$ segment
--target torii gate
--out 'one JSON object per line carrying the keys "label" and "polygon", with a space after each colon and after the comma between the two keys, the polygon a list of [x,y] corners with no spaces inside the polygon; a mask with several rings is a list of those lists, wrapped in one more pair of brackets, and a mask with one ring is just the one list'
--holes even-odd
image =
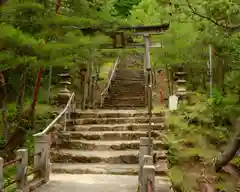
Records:
{"label": "torii gate", "polygon": [[[86,28],[82,28],[74,26],[70,26],[73,28],[81,30],[82,32],[86,34],[90,34],[96,32],[102,32],[109,36],[113,39],[113,44],[111,45],[101,45],[101,48],[106,49],[112,49],[135,48],[143,48],[145,49],[144,58],[144,71],[146,75],[145,76],[145,95],[147,95],[147,100],[149,120],[148,139],[149,137],[149,149],[148,151],[150,156],[151,151],[150,144],[152,139],[151,136],[151,128],[152,106],[152,81],[150,55],[150,48],[159,47],[163,47],[163,45],[161,44],[152,44],[151,41],[150,37],[153,35],[158,35],[166,31],[169,27],[169,23],[167,24],[158,25],[152,26],[133,26],[135,27],[129,26],[121,27],[117,28],[117,30],[109,32],[105,32],[107,31],[100,28],[92,28],[90,27]],[[140,36],[144,37],[144,43],[142,44],[137,43],[132,40],[131,36]],[[59,10],[60,6],[60,1],[62,0],[56,0],[56,14]],[[128,31],[128,34],[124,33]]]}
{"label": "torii gate", "polygon": [[[164,46],[160,43],[154,44],[151,41],[151,36],[154,35],[159,35],[166,31],[169,27],[169,24],[162,24],[164,25],[144,26],[126,26],[117,28],[115,31],[106,32],[103,30],[99,28],[83,28],[72,26],[76,29],[80,29],[83,33],[88,34],[92,34],[96,32],[102,32],[111,37],[114,43],[110,44],[103,44],[99,47],[102,49],[115,49],[136,48],[143,48],[145,49],[144,58],[144,70],[146,75],[145,76],[145,93],[147,96],[147,98],[152,98],[151,94],[146,90],[151,89],[152,89],[151,66],[150,55],[150,48],[159,48]],[[144,42],[142,43],[134,42],[132,38],[132,37],[136,37],[139,36],[144,37]],[[152,109],[152,104],[149,104],[150,100],[148,99],[145,104]]]}
{"label": "torii gate", "polygon": [[[161,43],[156,44],[152,44],[151,41],[151,36],[153,35],[157,35],[161,34],[166,31],[169,27],[169,24],[162,24],[164,25],[148,26],[133,26],[119,27],[116,31],[106,32],[105,33],[113,39],[113,43],[112,45],[106,44],[99,46],[103,49],[113,49],[136,48],[144,48],[145,52],[144,53],[144,61],[145,83],[145,95],[147,95],[147,100],[145,100],[148,107],[149,124],[148,133],[149,142],[148,149],[148,153],[150,156],[151,152],[151,147],[150,143],[152,143],[151,132],[152,105],[152,77],[151,72],[152,70],[150,58],[150,48],[164,47]],[[83,33],[90,34],[99,31],[104,33],[104,30],[99,29],[85,28],[79,28]],[[134,42],[132,38],[134,36],[139,36],[144,37],[144,43],[140,43]]]}
{"label": "torii gate", "polygon": [[[136,48],[143,48],[145,49],[144,58],[144,71],[146,75],[145,76],[145,95],[147,95],[148,100],[144,100],[148,106],[148,110],[149,114],[151,114],[152,108],[152,79],[151,70],[150,52],[150,48],[157,48],[162,47],[164,46],[160,43],[156,44],[152,44],[151,42],[151,38],[149,38],[153,35],[157,35],[161,34],[167,30],[168,30],[170,23],[166,23],[161,25],[145,26],[125,26],[117,28],[115,31],[105,32],[107,31],[106,29],[87,27],[88,28],[83,28],[75,26],[71,26],[71,28],[80,29],[83,33],[88,34],[92,34],[96,32],[102,32],[111,37],[113,41],[112,45],[110,44],[101,45],[100,48],[105,49],[113,49]],[[144,37],[144,43],[140,43],[134,42],[132,38],[134,36],[139,36]],[[61,5],[61,0],[56,0],[56,13],[58,13]],[[124,33],[128,31],[128,34]]]}

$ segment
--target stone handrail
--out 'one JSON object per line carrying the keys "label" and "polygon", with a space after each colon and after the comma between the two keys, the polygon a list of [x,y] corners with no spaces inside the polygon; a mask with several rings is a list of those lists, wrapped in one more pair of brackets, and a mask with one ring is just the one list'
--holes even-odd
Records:
{"label": "stone handrail", "polygon": [[64,132],[66,128],[67,117],[69,120],[70,118],[70,114],[75,110],[74,101],[75,97],[75,93],[72,93],[72,94],[69,99],[67,104],[66,105],[66,106],[62,111],[48,126],[41,132],[35,134],[32,136],[42,136],[49,133],[49,131],[50,133],[53,127],[62,116],[64,116]]}
{"label": "stone handrail", "polygon": [[[33,136],[35,140],[34,153],[29,155],[27,149],[21,149],[17,150],[15,159],[11,161],[4,163],[4,159],[0,156],[0,192],[7,188],[11,185],[16,184],[17,191],[22,191],[26,192],[31,191],[43,184],[49,181],[50,171],[51,167],[50,160],[50,151],[52,142],[51,139],[51,133],[56,123],[64,116],[64,130],[66,130],[66,124],[68,119],[70,119],[71,112],[75,112],[75,103],[74,101],[75,97],[75,93],[72,93],[65,107],[60,113],[43,131],[35,134]],[[16,177],[11,180],[5,184],[4,183],[3,172],[5,167],[10,165],[16,165]],[[29,166],[28,159],[31,156],[34,160],[32,171],[28,171],[31,166]],[[57,130],[60,131],[62,130]]]}
{"label": "stone handrail", "polygon": [[118,65],[120,60],[120,58],[118,57],[115,62],[113,66],[111,71],[110,72],[111,75],[110,76],[108,80],[108,82],[106,88],[102,91],[101,96],[101,101],[100,106],[102,109],[103,105],[104,99],[106,95],[108,92],[109,88],[111,84],[111,82],[114,76]]}

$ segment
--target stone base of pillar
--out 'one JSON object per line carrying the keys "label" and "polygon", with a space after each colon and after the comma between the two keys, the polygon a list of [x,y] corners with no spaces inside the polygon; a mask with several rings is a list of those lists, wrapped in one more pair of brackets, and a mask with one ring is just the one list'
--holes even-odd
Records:
{"label": "stone base of pillar", "polygon": [[[146,162],[152,162],[153,160],[153,141],[152,137],[150,141],[148,137],[141,137],[140,140],[140,146],[139,161],[139,165],[138,182],[139,182],[138,184],[139,190],[141,187],[142,172],[143,167]],[[149,144],[150,146],[150,155],[149,152]],[[148,158],[152,159],[152,160],[147,160]]]}
{"label": "stone base of pillar", "polygon": [[71,93],[68,89],[64,88],[66,89],[60,90],[60,92],[58,94],[53,100],[52,104],[58,107],[62,107],[66,106],[67,102],[68,102],[70,97],[71,97]]}

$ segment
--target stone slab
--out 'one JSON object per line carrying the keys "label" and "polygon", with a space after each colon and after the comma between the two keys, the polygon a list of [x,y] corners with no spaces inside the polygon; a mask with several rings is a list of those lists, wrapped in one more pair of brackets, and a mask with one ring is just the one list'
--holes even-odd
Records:
{"label": "stone slab", "polygon": [[97,175],[85,174],[81,175],[75,174],[52,174],[50,180],[50,182],[41,187],[34,192],[81,192],[79,191],[86,192],[115,192],[119,191],[124,192],[136,192],[137,186],[137,176],[113,175]]}
{"label": "stone slab", "polygon": [[[53,163],[52,166],[52,171],[55,173],[79,174],[101,174],[122,175],[136,175],[138,174],[139,166],[138,164],[109,164],[105,163],[93,164],[95,163],[90,164],[86,163]],[[156,168],[156,175],[161,176],[167,176],[168,172],[168,169],[166,161],[162,160],[161,162],[161,166],[160,167],[160,162],[158,168]]]}

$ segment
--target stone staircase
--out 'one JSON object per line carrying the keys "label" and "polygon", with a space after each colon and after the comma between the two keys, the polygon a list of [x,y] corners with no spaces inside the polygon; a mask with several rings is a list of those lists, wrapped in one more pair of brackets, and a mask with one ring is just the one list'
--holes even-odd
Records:
{"label": "stone staircase", "polygon": [[[104,103],[104,108],[109,108],[113,109],[115,108],[119,109],[136,108],[141,108],[145,107],[145,91],[144,74],[144,70],[142,65],[136,65],[136,59],[129,59],[126,61],[127,60],[122,60],[119,64],[114,77],[112,81],[108,92],[108,96],[105,98]],[[134,65],[135,65],[137,66],[135,68]]]}
{"label": "stone staircase", "polygon": [[[146,137],[147,135],[148,123],[147,112],[143,110],[88,110],[84,112],[78,111],[72,114],[71,120],[67,123],[67,128],[65,132],[63,132],[63,140],[51,151],[52,171],[55,173],[83,174],[130,175],[137,175],[139,167],[138,162],[139,147],[140,137]],[[164,126],[164,120],[165,116],[164,112],[160,112],[153,115],[152,136],[154,139],[154,161],[156,164],[156,184],[161,187],[157,191],[166,192],[170,192],[170,183],[167,176],[167,163],[165,151],[164,136],[162,133]]]}

